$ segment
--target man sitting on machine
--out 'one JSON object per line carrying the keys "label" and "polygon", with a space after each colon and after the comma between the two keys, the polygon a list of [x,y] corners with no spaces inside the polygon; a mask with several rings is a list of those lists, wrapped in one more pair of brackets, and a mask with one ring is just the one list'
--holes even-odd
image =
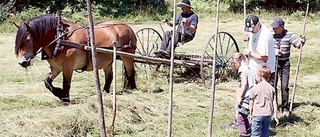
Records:
{"label": "man sitting on machine", "polygon": [[[177,31],[175,31],[175,40],[172,40],[172,36],[173,32],[171,31],[166,31],[164,32],[161,46],[160,50],[154,52],[155,55],[161,57],[170,57],[171,51],[171,46],[173,41],[174,43],[174,50],[177,46],[178,42],[185,43],[191,41],[194,37],[196,32],[198,21],[198,16],[190,9],[192,8],[189,0],[182,0],[182,2],[176,6],[181,7],[182,12],[180,13],[176,19],[176,21],[175,25],[179,25],[177,29]],[[162,21],[172,27],[173,23],[168,20],[170,19],[166,18]]]}

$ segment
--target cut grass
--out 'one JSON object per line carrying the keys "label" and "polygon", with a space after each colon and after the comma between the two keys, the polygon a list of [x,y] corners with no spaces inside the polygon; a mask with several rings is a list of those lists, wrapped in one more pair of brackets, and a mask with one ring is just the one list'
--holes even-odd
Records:
{"label": "cut grass", "polygon": [[[26,71],[18,65],[14,53],[14,34],[0,34],[0,71],[0,109],[1,124],[0,129],[0,136],[99,136],[99,124],[96,104],[95,87],[93,80],[92,72],[74,73],[70,94],[73,104],[65,106],[44,87],[43,83],[49,64],[37,58],[33,61],[33,65]],[[147,79],[137,69],[137,81],[138,91],[131,94],[124,93],[117,96],[117,113],[115,129],[115,136],[125,137],[130,136],[140,137],[151,136],[166,136],[168,123],[168,81],[166,73],[148,73],[152,76]],[[281,125],[277,127],[271,126],[271,135],[281,137],[316,136],[320,135],[320,111],[319,81],[320,73],[318,69],[320,62],[316,59],[320,57],[317,44],[319,41],[317,33],[319,29],[318,22],[309,22],[306,30],[307,42],[303,52],[295,100],[293,115],[287,119],[280,114]],[[198,83],[179,82],[173,85],[173,111],[172,136],[192,137],[197,136],[206,136],[207,131],[211,86],[204,86]],[[216,91],[213,122],[213,136],[237,136],[237,129],[223,128],[235,119],[234,99],[235,101],[234,91],[237,81],[216,84]],[[177,51],[195,54],[199,54],[208,38],[213,35],[215,22],[212,18],[200,20],[196,38],[189,43],[177,48]],[[233,15],[232,19],[224,16],[220,20],[220,31],[229,32],[236,40],[242,50],[245,45],[242,41],[242,15]],[[112,117],[112,94],[103,94],[104,109],[107,129],[110,125]],[[298,53],[298,49],[292,49],[291,66],[290,92],[291,92]],[[286,27],[300,35],[302,21],[288,21]],[[121,71],[122,67],[118,62],[117,75],[117,93],[122,89]],[[146,24],[144,25],[131,25],[135,31],[145,27],[153,27],[161,33],[160,26]],[[262,22],[268,25],[272,22],[272,18],[263,19],[261,14]],[[61,75],[54,82],[55,86],[61,87]],[[159,93],[153,92],[160,89],[164,91]],[[103,83],[103,77],[101,73],[101,83]]]}

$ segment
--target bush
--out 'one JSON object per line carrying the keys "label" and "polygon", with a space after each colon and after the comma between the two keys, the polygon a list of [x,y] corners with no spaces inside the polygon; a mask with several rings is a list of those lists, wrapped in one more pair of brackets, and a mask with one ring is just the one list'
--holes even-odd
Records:
{"label": "bush", "polygon": [[0,4],[0,23],[1,23],[8,18],[9,14],[8,14],[10,9],[12,8],[13,4],[14,3],[10,2],[6,4],[3,4],[5,3]]}

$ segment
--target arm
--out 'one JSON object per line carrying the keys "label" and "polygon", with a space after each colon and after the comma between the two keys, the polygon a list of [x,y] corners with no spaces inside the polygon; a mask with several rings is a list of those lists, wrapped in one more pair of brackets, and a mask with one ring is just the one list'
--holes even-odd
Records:
{"label": "arm", "polygon": [[183,23],[184,26],[187,27],[188,30],[192,33],[196,32],[198,21],[198,16],[195,14],[191,15],[191,16],[187,18],[183,18],[183,17],[177,19],[180,19],[181,23]]}
{"label": "arm", "polygon": [[244,48],[244,54],[250,57],[254,58],[263,62],[266,63],[268,59],[268,56],[262,56],[258,53],[254,51],[249,50],[251,49],[246,48],[245,50]]}
{"label": "arm", "polygon": [[253,106],[254,103],[254,99],[255,97],[254,88],[255,88],[254,86],[251,90],[249,97],[250,97],[249,108],[249,115],[251,119],[252,117],[254,104]]}
{"label": "arm", "polygon": [[262,62],[266,63],[268,59],[268,56],[262,56],[258,53],[253,51],[248,55],[250,56],[257,59],[257,60],[261,60]]}
{"label": "arm", "polygon": [[242,72],[240,75],[241,79],[241,84],[239,88],[237,88],[236,93],[236,103],[237,105],[241,105],[241,99],[242,97],[245,93],[245,91],[247,83],[247,76],[246,74]]}
{"label": "arm", "polygon": [[195,26],[192,25],[187,22],[187,19],[184,18],[182,21],[182,22],[191,32],[195,32],[196,30]]}
{"label": "arm", "polygon": [[249,110],[249,115],[252,119],[253,110],[253,107],[254,99],[250,97]]}
{"label": "arm", "polygon": [[163,23],[167,23],[167,26],[168,24],[171,28],[173,25],[173,23],[169,21],[169,19],[168,18],[164,18],[162,21]]}

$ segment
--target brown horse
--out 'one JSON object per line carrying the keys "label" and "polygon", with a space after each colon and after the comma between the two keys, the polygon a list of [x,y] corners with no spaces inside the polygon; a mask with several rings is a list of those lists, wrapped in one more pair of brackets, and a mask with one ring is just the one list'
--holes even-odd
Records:
{"label": "brown horse", "polygon": [[[82,27],[72,22],[55,17],[51,15],[41,15],[24,22],[21,26],[16,25],[18,29],[16,37],[15,53],[19,63],[22,67],[26,67],[30,66],[30,62],[35,56],[41,50],[46,57],[50,65],[50,70],[44,81],[46,88],[48,89],[56,96],[64,102],[70,102],[69,94],[72,76],[74,70],[92,71],[93,67],[91,59],[91,52],[83,50],[83,45],[87,45],[88,41],[88,35],[87,27]],[[117,41],[120,46],[117,50],[118,50],[134,54],[135,52],[137,39],[132,29],[127,25],[123,23],[115,21],[108,21],[94,25],[95,43],[96,47],[112,48],[113,41]],[[98,69],[103,69],[105,73],[105,80],[104,91],[109,93],[109,91],[112,79],[112,65],[113,59],[111,54],[101,53],[97,53],[97,65]],[[124,62],[125,70],[124,88],[134,89],[136,88],[135,77],[134,62],[133,58],[120,56],[120,59]],[[58,23],[60,23],[62,27],[58,27],[63,30],[63,35],[64,41],[71,43],[62,45],[62,47],[54,57],[53,53],[56,47],[57,33]],[[60,73],[61,71],[63,75],[63,88],[58,88],[53,86],[52,82]],[[71,45],[77,45],[75,46],[69,46]]]}

